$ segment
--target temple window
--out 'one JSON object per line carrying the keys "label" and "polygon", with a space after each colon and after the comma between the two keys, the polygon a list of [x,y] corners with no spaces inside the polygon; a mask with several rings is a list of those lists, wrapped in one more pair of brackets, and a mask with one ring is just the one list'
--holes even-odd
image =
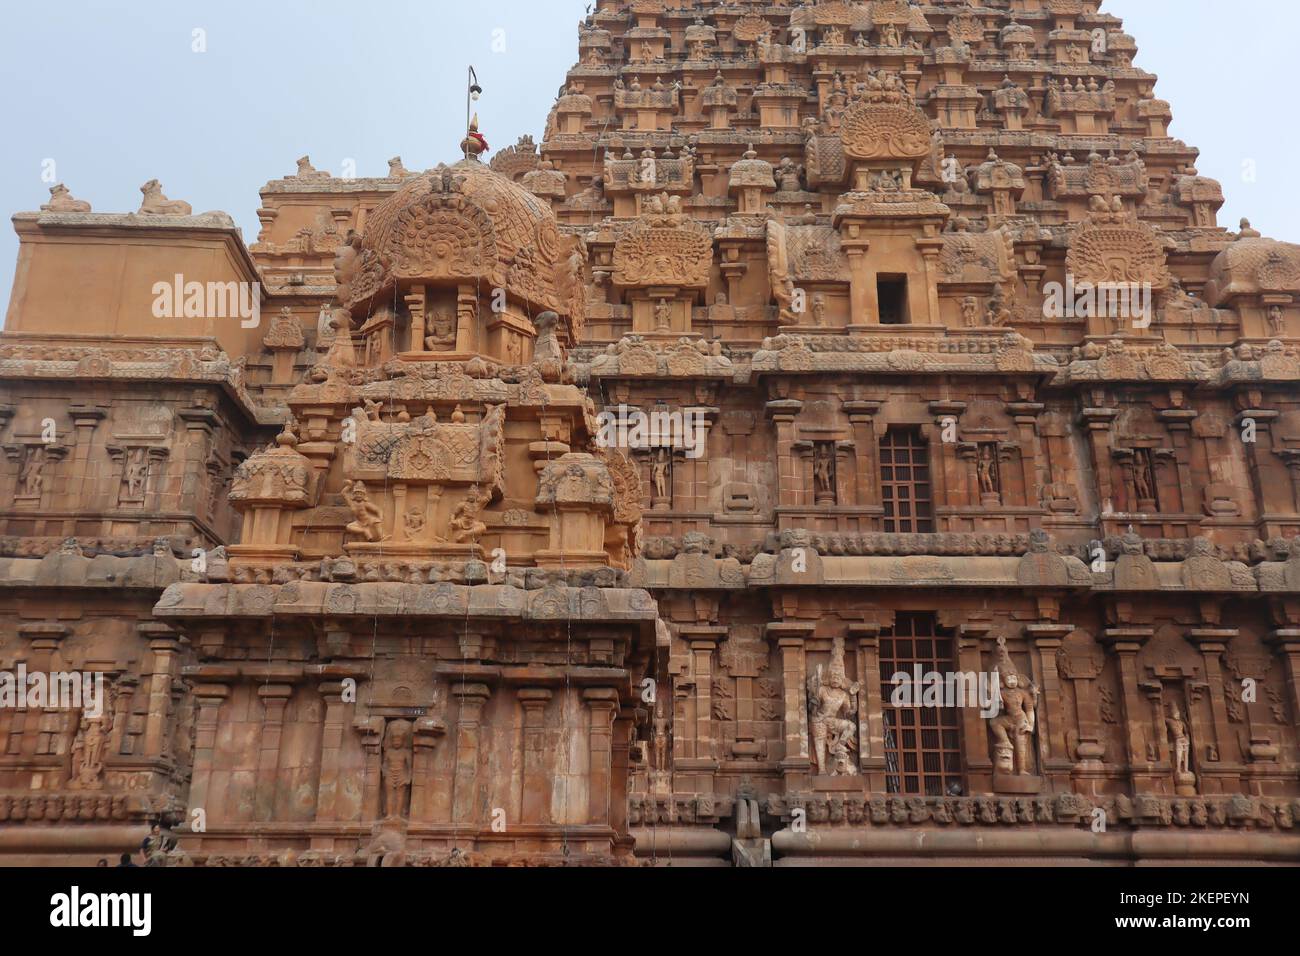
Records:
{"label": "temple window", "polygon": [[908,285],[906,276],[881,274],[877,278],[877,293],[880,325],[900,325],[909,323],[908,304]]}
{"label": "temple window", "polygon": [[887,792],[933,796],[956,795],[965,792],[961,753],[959,720],[956,708],[949,706],[920,706],[922,700],[914,698],[911,706],[895,707],[891,701],[895,674],[905,673],[910,678],[917,672],[947,674],[955,670],[953,637],[939,629],[933,613],[898,613],[893,627],[881,633],[879,658],[881,679]]}
{"label": "temple window", "polygon": [[916,428],[890,428],[880,443],[880,476],[882,503],[884,508],[883,531],[890,533],[932,533],[934,529],[930,472],[927,442]]}

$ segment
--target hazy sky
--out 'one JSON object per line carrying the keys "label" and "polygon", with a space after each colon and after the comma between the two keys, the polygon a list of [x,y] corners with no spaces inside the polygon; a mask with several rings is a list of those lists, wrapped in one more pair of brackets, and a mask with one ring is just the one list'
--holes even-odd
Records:
{"label": "hazy sky", "polygon": [[[477,106],[482,128],[494,151],[529,132],[539,139],[554,96],[577,55],[577,27],[589,0],[177,0],[43,0],[39,3],[6,3],[0,13],[0,130],[0,211],[33,210],[48,199],[47,168],[99,213],[137,210],[142,182],[158,177],[169,197],[188,200],[197,212],[220,209],[232,214],[250,243],[258,233],[258,190],[265,182],[294,172],[296,157],[309,153],[316,167],[340,176],[351,159],[359,176],[387,175],[386,159],[399,153],[410,170],[456,160],[464,122],[465,68],[473,62],[486,92]],[[1300,31],[1300,2],[1283,0],[1104,0],[1103,9],[1123,18],[1140,45],[1137,65],[1161,77],[1155,93],[1174,106],[1173,135],[1201,148],[1200,172],[1222,180],[1228,201],[1219,219],[1232,227],[1244,215],[1267,235],[1300,242],[1300,196],[1291,167],[1300,144],[1289,96],[1296,63],[1293,39]],[[0,228],[0,294],[7,306],[17,248],[11,225]],[[198,29],[207,51],[194,52]]]}

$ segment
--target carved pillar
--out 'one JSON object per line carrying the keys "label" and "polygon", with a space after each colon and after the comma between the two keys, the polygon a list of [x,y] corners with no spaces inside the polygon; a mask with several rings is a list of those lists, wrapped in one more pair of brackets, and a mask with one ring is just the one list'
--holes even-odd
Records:
{"label": "carved pillar", "polygon": [[776,428],[777,504],[778,508],[801,505],[805,504],[805,490],[802,486],[801,475],[801,461],[794,449],[795,419],[804,405],[800,400],[778,400],[767,402],[766,409]]}
{"label": "carved pillar", "polygon": [[[1165,424],[1170,437],[1180,497],[1180,510],[1185,513],[1199,510],[1200,503],[1193,487],[1190,442],[1191,424],[1198,414],[1194,409],[1172,408],[1159,411],[1158,416]],[[1163,511],[1172,511],[1167,507],[1163,507]]]}
{"label": "carved pillar", "polygon": [[630,745],[634,730],[634,721],[632,713],[619,712],[614,721],[611,764],[610,807],[609,824],[618,834],[626,834],[628,827],[628,790],[630,779]]}
{"label": "carved pillar", "polygon": [[587,688],[582,692],[590,713],[587,822],[593,825],[606,825],[610,819],[611,784],[613,765],[613,734],[615,718],[618,711],[618,691],[612,688]]}
{"label": "carved pillar", "polygon": [[1119,412],[1117,408],[1097,408],[1083,408],[1081,416],[1083,422],[1087,428],[1092,450],[1094,472],[1096,476],[1101,511],[1115,510],[1115,491],[1112,478],[1111,427]]}
{"label": "carved pillar", "polygon": [[1150,704],[1143,702],[1136,657],[1141,648],[1153,635],[1153,627],[1118,627],[1105,629],[1103,639],[1110,647],[1118,662],[1122,709],[1122,719],[1126,737],[1126,762],[1131,784],[1136,784],[1135,776],[1147,767],[1146,743],[1142,728],[1150,724],[1151,717]]}
{"label": "carved pillar", "polygon": [[478,813],[478,794],[482,712],[491,694],[490,687],[481,683],[454,683],[451,690],[459,705],[456,729],[456,741],[452,819],[456,824],[476,822]]}
{"label": "carved pillar", "polygon": [[443,784],[436,774],[433,758],[436,747],[446,732],[446,725],[440,717],[424,717],[414,722],[413,735],[412,784],[409,819],[411,823],[435,823],[435,807],[431,791]]}
{"label": "carved pillar", "polygon": [[695,743],[695,756],[676,760],[674,766],[677,780],[688,774],[693,777],[692,789],[706,794],[713,791],[714,774],[718,767],[717,743],[714,738],[713,709],[713,680],[712,675],[713,659],[719,640],[725,637],[727,628],[705,625],[680,625],[677,629],[679,637],[691,648],[691,676],[694,683],[694,723],[689,734]]}
{"label": "carved pillar", "polygon": [[[1222,759],[1225,741],[1231,733],[1223,689],[1222,657],[1229,642],[1239,635],[1239,628],[1193,628],[1188,631],[1188,640],[1198,647],[1202,655],[1212,725],[1209,730],[1212,737],[1213,753]],[[1185,717],[1193,732],[1193,742],[1204,744],[1204,734],[1197,735],[1196,731],[1203,728],[1191,727],[1196,715],[1189,695]],[[1200,752],[1194,755],[1193,763],[1208,769],[1213,769],[1206,747],[1202,746]]]}
{"label": "carved pillar", "polygon": [[284,713],[294,688],[288,684],[260,684],[258,688],[258,695],[262,702],[264,710],[263,722],[259,739],[259,751],[256,775],[254,820],[271,821],[275,819],[275,803]]}
{"label": "carved pillar", "polygon": [[861,771],[871,792],[883,792],[886,788],[886,773],[883,706],[890,689],[882,685],[879,659],[881,622],[848,625],[849,637],[857,639],[858,679],[861,685],[858,701],[859,761]]}
{"label": "carved pillar", "polygon": [[385,719],[379,715],[355,720],[353,727],[361,736],[363,756],[361,807],[361,819],[366,822],[371,822],[381,818],[382,764],[382,745],[386,723]]}
{"label": "carved pillar", "polygon": [[1040,463],[1044,461],[1037,428],[1038,417],[1046,408],[1045,404],[1034,402],[1007,403],[1006,410],[1012,417],[1018,431],[1018,445],[1020,453],[1024,498],[1021,502],[1008,501],[1006,482],[1002,483],[1002,504],[1022,504],[1029,507],[1037,507],[1040,503],[1038,488],[1043,483],[1037,471]]}
{"label": "carved pillar", "polygon": [[342,753],[345,736],[354,704],[343,700],[344,684],[338,681],[328,681],[320,684],[320,694],[325,706],[325,711],[321,741],[320,772],[317,800],[316,819],[322,823],[354,818],[354,814],[344,804],[341,791]]}
{"label": "carved pillar", "polygon": [[69,411],[76,433],[71,474],[79,476],[78,487],[72,487],[71,481],[68,489],[83,508],[89,511],[98,510],[102,505],[100,479],[100,469],[92,468],[90,462],[95,430],[99,422],[105,419],[108,413],[106,406],[72,405]]}
{"label": "carved pillar", "polygon": [[1057,654],[1065,637],[1075,629],[1072,624],[1044,623],[1025,627],[1034,652],[1034,668],[1037,673],[1041,694],[1038,711],[1038,733],[1040,764],[1044,769],[1044,776],[1054,776],[1056,771],[1063,774],[1070,769],[1071,763],[1067,750],[1065,734],[1067,723],[1061,683],[1057,668]]}
{"label": "carved pillar", "polygon": [[[987,720],[974,708],[962,707],[958,710],[967,776],[968,792],[993,792],[993,764],[990,756]],[[992,627],[989,620],[976,620],[959,624],[954,638],[956,669],[963,673],[985,673],[992,668],[984,668],[981,651],[983,643]]]}
{"label": "carved pillar", "polygon": [[1300,719],[1300,629],[1292,628],[1285,628],[1272,631],[1267,640],[1276,647],[1285,664],[1289,710],[1293,720]]}
{"label": "carved pillar", "polygon": [[880,409],[881,403],[877,401],[852,401],[844,403],[843,407],[852,428],[855,457],[855,503],[858,507],[875,506],[880,504],[876,486],[877,465],[876,454],[877,443],[874,428],[874,416]]}
{"label": "carved pillar", "polygon": [[224,807],[209,806],[210,789],[214,764],[219,711],[223,703],[230,695],[229,685],[208,683],[195,686],[193,692],[196,703],[194,760],[189,795],[190,810],[203,809],[209,824],[225,818]]}
{"label": "carved pillar", "polygon": [[117,685],[117,696],[114,711],[113,726],[110,738],[109,753],[122,754],[127,752],[123,745],[129,740],[126,732],[135,694],[139,681],[134,675],[124,674],[119,679]]}
{"label": "carved pillar", "polygon": [[521,820],[523,824],[551,824],[551,775],[548,770],[552,754],[548,746],[545,715],[547,706],[553,697],[552,689],[539,687],[522,687],[517,693],[523,712],[523,734]]}
{"label": "carved pillar", "polygon": [[142,755],[152,757],[163,756],[168,736],[172,685],[182,640],[167,626],[153,621],[138,624],[137,629],[142,638],[148,639],[153,658],[152,672],[148,680],[148,706]]}
{"label": "carved pillar", "polygon": [[[41,672],[49,673],[61,669],[58,652],[59,646],[69,632],[68,626],[51,621],[21,623],[18,627],[18,636],[30,641],[30,652],[27,661],[28,673]],[[48,746],[46,734],[53,731],[52,721],[62,722],[65,715],[57,707],[49,706],[28,711],[24,729],[31,724],[34,715],[37,732],[23,734],[21,752],[28,757],[55,752],[55,748]],[[58,703],[53,700],[47,700],[47,704]]]}
{"label": "carved pillar", "polygon": [[787,792],[806,788],[809,783],[811,764],[808,741],[808,730],[805,643],[815,629],[815,624],[800,622],[775,622],[767,625],[767,637],[777,643],[782,665],[784,696],[783,728],[784,732],[784,755],[780,763]]}

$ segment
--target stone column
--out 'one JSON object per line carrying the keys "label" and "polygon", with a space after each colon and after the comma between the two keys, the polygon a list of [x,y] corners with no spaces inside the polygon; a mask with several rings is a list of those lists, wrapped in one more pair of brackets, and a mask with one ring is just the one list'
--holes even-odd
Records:
{"label": "stone column", "polygon": [[1020,457],[1024,495],[1022,502],[1012,502],[1008,500],[1006,482],[1002,489],[1003,505],[1020,504],[1033,508],[1040,506],[1038,488],[1042,482],[1037,470],[1040,463],[1044,460],[1037,428],[1038,417],[1046,408],[1045,403],[1029,402],[1007,403],[1006,410],[1012,416],[1018,431],[1018,445]]}
{"label": "stone column", "polygon": [[809,756],[805,643],[815,629],[815,624],[810,622],[774,622],[767,626],[767,638],[776,642],[779,649],[782,665],[784,693],[783,727],[784,731],[784,755],[779,765],[785,781],[787,791],[805,789],[810,784],[811,760]]}
{"label": "stone column", "polygon": [[[1233,733],[1229,724],[1223,688],[1222,657],[1229,642],[1239,635],[1239,628],[1191,628],[1188,633],[1188,640],[1198,647],[1203,657],[1205,682],[1208,686],[1207,695],[1213,725],[1209,729],[1214,751],[1222,761],[1224,741]],[[1195,743],[1204,744],[1205,734],[1196,733],[1203,728],[1193,726],[1195,710],[1189,695],[1185,717]],[[1210,763],[1203,747],[1202,752],[1194,755],[1193,765],[1204,766]]]}
{"label": "stone column", "polygon": [[1115,501],[1115,490],[1112,478],[1113,461],[1111,451],[1111,427],[1119,412],[1118,408],[1085,408],[1082,412],[1082,420],[1088,430],[1092,451],[1094,472],[1096,477],[1100,506],[1104,513],[1108,506],[1113,510],[1117,510],[1120,504]]}
{"label": "stone column", "polygon": [[90,511],[99,510],[102,505],[100,480],[101,470],[91,467],[90,462],[95,430],[99,422],[107,417],[108,411],[106,406],[74,405],[69,409],[76,433],[71,474],[78,477],[78,482],[68,482],[68,490],[83,507]]}
{"label": "stone column", "polygon": [[681,625],[677,627],[678,635],[691,649],[691,675],[694,685],[694,722],[689,732],[695,743],[694,757],[679,758],[675,762],[674,770],[679,779],[686,774],[693,775],[693,788],[698,792],[710,794],[713,790],[713,779],[720,763],[712,716],[713,683],[712,676],[713,657],[720,639],[726,636],[726,627],[703,625]]}
{"label": "stone column", "polygon": [[210,787],[214,763],[219,712],[223,702],[230,696],[230,687],[224,684],[209,683],[196,685],[192,691],[196,703],[195,728],[195,747],[189,797],[190,810],[203,809],[209,824],[224,818],[224,807],[209,806]]}
{"label": "stone column", "polygon": [[855,505],[859,507],[878,506],[880,502],[876,486],[876,476],[878,472],[876,457],[877,442],[874,427],[874,416],[880,409],[882,403],[875,401],[853,401],[842,404],[852,429],[855,457]]}
{"label": "stone column", "polygon": [[1074,631],[1074,625],[1050,622],[1027,626],[1025,630],[1034,652],[1035,668],[1038,673],[1041,696],[1038,711],[1038,742],[1040,762],[1046,777],[1058,772],[1064,782],[1071,765],[1066,743],[1065,730],[1067,725],[1061,681],[1057,669],[1057,653],[1065,637]]}
{"label": "stone column", "polygon": [[[958,711],[967,776],[968,792],[993,792],[993,765],[990,755],[987,722],[976,709],[961,707]],[[957,671],[965,673],[986,673],[993,668],[985,668],[981,651],[992,625],[988,619],[964,622],[957,627],[954,642]]]}
{"label": "stone column", "polygon": [[1268,642],[1275,646],[1285,665],[1288,698],[1291,715],[1300,715],[1300,628],[1283,628],[1272,631],[1268,638]]}
{"label": "stone column", "polygon": [[554,695],[552,689],[541,687],[522,687],[516,692],[523,711],[523,743],[522,768],[521,823],[526,824],[551,824],[551,752],[547,745],[546,708]]}
{"label": "stone column", "polygon": [[[1169,434],[1174,454],[1173,459],[1180,496],[1181,511],[1185,513],[1198,512],[1202,506],[1193,488],[1190,441],[1191,424],[1198,414],[1195,409],[1173,408],[1159,411],[1158,416],[1165,424]],[[1166,507],[1165,511],[1172,510]]]}
{"label": "stone column", "polygon": [[321,741],[320,772],[317,799],[316,819],[320,822],[330,822],[354,818],[355,814],[344,803],[341,791],[341,765],[344,737],[354,704],[343,700],[344,684],[339,681],[326,681],[320,685],[320,694],[325,706],[325,711]]}
{"label": "stone column", "polygon": [[172,685],[182,640],[166,625],[156,622],[144,622],[136,626],[141,637],[148,640],[153,656],[152,672],[148,680],[148,706],[142,755],[153,757],[163,756],[167,745]]}
{"label": "stone column", "polygon": [[1126,762],[1131,784],[1136,785],[1136,777],[1148,767],[1143,727],[1148,725],[1151,719],[1151,704],[1143,702],[1136,657],[1141,648],[1153,635],[1154,629],[1150,627],[1119,627],[1105,629],[1102,641],[1108,645],[1118,661],[1124,727],[1126,735]]}
{"label": "stone column", "polygon": [[[51,621],[19,623],[17,630],[20,637],[30,641],[30,651],[26,664],[28,672],[44,672],[48,674],[60,668],[58,650],[61,642],[70,632],[66,625]],[[49,706],[26,711],[27,717],[24,723],[24,731],[30,726],[34,714],[37,733],[24,733],[21,745],[21,753],[28,757],[35,757],[44,731],[52,731],[46,716],[61,720],[63,715],[57,707]],[[47,704],[58,703],[47,699]]]}
{"label": "stone column", "polygon": [[361,820],[368,823],[379,820],[381,816],[382,766],[382,743],[386,725],[385,719],[380,716],[372,716],[354,721],[354,729],[360,734],[363,752]]}
{"label": "stone column", "polygon": [[124,754],[124,744],[128,739],[126,732],[138,681],[134,675],[124,674],[117,681],[117,693],[113,717],[113,727],[110,735],[109,754]]}
{"label": "stone column", "polygon": [[432,791],[443,785],[443,781],[437,778],[433,760],[436,747],[446,732],[446,723],[439,717],[424,717],[414,722],[411,797],[409,819],[411,823],[435,823],[435,807]]}
{"label": "stone column", "polygon": [[275,803],[284,713],[294,688],[288,684],[260,684],[257,689],[264,708],[264,719],[259,742],[259,751],[256,775],[254,819],[264,821],[275,820]]}
{"label": "stone column", "polygon": [[453,683],[451,692],[459,704],[456,731],[456,743],[453,791],[452,821],[458,824],[476,822],[478,815],[478,794],[482,712],[491,694],[491,690],[485,683]]}
{"label": "stone column", "polygon": [[613,735],[614,723],[618,710],[618,691],[612,688],[587,688],[582,692],[590,713],[587,823],[593,825],[608,825],[610,818],[611,785],[613,765]]}
{"label": "stone column", "polygon": [[879,659],[881,622],[849,624],[848,635],[857,642],[858,679],[861,685],[858,701],[859,763],[870,792],[883,792],[886,788],[885,778],[886,772],[883,707],[890,688],[882,685]]}
{"label": "stone column", "polygon": [[800,462],[794,451],[794,421],[804,404],[799,400],[778,400],[767,403],[766,409],[776,428],[777,504],[778,509],[803,504],[804,497],[800,473]]}

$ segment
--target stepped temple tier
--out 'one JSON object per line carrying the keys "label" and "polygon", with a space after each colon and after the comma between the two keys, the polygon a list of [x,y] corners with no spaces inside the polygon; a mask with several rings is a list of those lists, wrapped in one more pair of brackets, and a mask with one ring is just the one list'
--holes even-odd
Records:
{"label": "stepped temple tier", "polygon": [[60,184],[39,211],[14,214],[20,255],[0,355],[0,863],[75,864],[136,848],[158,823],[149,858],[158,864],[300,866],[562,864],[794,866],[857,863],[1300,863],[1300,246],[1217,224],[1222,188],[1196,171],[1197,150],[1168,135],[1171,114],[1120,21],[1091,0],[740,2],[597,1],[542,137],[490,152],[476,120],[421,173],[395,158],[374,178],[337,179],[303,159],[261,189],[260,233],[249,246],[224,212],[198,213],[151,180],[135,213],[97,211]]}

